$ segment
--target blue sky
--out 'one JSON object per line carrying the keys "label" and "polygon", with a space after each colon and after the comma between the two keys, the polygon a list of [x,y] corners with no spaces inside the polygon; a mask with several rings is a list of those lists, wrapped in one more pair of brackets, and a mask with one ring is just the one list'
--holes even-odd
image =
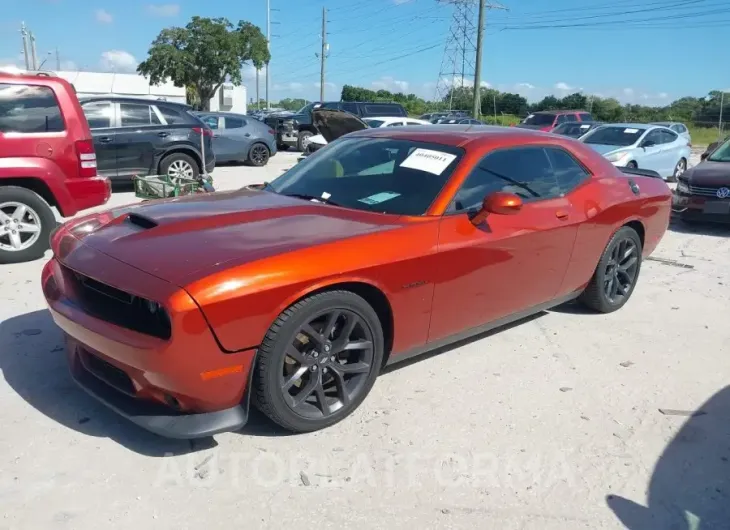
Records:
{"label": "blue sky", "polygon": [[[730,90],[730,71],[722,60],[723,35],[730,26],[730,14],[725,15],[726,0],[504,0],[507,10],[488,11],[481,78],[495,88],[516,92],[534,100],[551,93],[561,95],[579,90],[635,103],[661,104],[685,95],[701,96],[712,90]],[[330,54],[327,64],[326,99],[338,99],[343,84],[410,92],[429,98],[434,96],[453,8],[433,0],[271,0],[272,24],[271,100],[287,97],[318,98],[319,64],[315,53],[319,52],[322,8],[327,7]],[[249,20],[265,30],[266,0],[230,0],[153,2],[142,0],[27,0],[5,3],[0,28],[0,65],[20,62],[21,43],[19,29],[22,20],[35,33],[39,58],[49,57],[47,67],[55,68],[55,57],[47,54],[58,48],[64,69],[133,71],[137,62],[144,59],[151,41],[163,27],[185,24],[193,15]],[[255,95],[252,69],[246,67],[244,74],[251,98]]]}

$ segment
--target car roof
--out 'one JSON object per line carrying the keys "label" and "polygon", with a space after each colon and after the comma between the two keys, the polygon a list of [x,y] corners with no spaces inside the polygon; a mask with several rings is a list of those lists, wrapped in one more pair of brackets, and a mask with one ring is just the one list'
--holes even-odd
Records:
{"label": "car roof", "polygon": [[537,111],[530,114],[551,114],[558,115],[563,114],[582,113],[589,114],[589,112],[584,110],[545,110],[541,111]]}
{"label": "car roof", "polygon": [[176,106],[186,108],[191,108],[191,106],[183,103],[158,99],[123,96],[119,96],[110,94],[108,95],[100,95],[79,97],[79,101],[84,103],[94,101],[109,101],[134,103],[151,104],[159,105],[159,104]]}
{"label": "car roof", "polygon": [[437,124],[422,128],[370,128],[350,133],[347,137],[397,138],[415,141],[428,142],[459,147],[476,142],[480,143],[510,137],[517,144],[522,140],[528,140],[536,138],[555,138],[552,134],[534,130],[517,128],[486,125],[469,125],[465,124],[445,125]]}
{"label": "car roof", "polygon": [[603,125],[605,125],[608,127],[629,128],[633,128],[642,130],[646,130],[659,127],[664,127],[655,124],[637,123],[607,123]]}

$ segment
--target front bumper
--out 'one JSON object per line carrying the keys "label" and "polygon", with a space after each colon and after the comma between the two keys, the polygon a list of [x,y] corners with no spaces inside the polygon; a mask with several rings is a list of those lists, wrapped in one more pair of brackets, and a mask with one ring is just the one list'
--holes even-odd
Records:
{"label": "front bumper", "polygon": [[[74,252],[62,264],[54,257],[43,269],[42,286],[53,319],[66,335],[70,368],[74,379],[85,391],[116,412],[141,427],[162,436],[173,438],[198,438],[240,429],[247,421],[248,401],[247,390],[255,354],[254,349],[229,354],[221,351],[200,310],[179,302],[189,295],[169,284],[82,245],[83,252],[74,260]],[[178,308],[170,311],[172,331],[171,338],[166,340],[125,328],[97,317],[87,311],[74,278],[75,271],[86,271],[82,267],[84,261],[90,262],[94,270],[94,280],[113,286],[114,278],[123,278],[125,285],[151,287],[155,292],[154,298]]]}
{"label": "front bumper", "polygon": [[673,193],[672,206],[673,211],[683,220],[692,221],[725,224],[730,224],[730,199],[715,199],[675,192]]}

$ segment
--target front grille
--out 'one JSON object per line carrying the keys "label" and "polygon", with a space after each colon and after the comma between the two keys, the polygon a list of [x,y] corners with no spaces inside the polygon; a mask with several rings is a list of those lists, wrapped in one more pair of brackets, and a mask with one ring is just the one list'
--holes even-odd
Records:
{"label": "front grille", "polygon": [[130,377],[122,370],[102,359],[84,350],[82,348],[79,352],[80,359],[83,366],[87,371],[105,383],[119,391],[131,396],[135,396],[135,387]]}
{"label": "front grille", "polygon": [[144,334],[166,340],[171,337],[171,324],[168,316],[164,308],[160,308],[154,312],[150,310],[151,302],[73,271],[65,268],[66,276],[74,285],[78,303],[84,311],[98,319]]}
{"label": "front grille", "polygon": [[717,191],[722,187],[702,187],[689,185],[689,191],[691,195],[708,196],[717,197]]}

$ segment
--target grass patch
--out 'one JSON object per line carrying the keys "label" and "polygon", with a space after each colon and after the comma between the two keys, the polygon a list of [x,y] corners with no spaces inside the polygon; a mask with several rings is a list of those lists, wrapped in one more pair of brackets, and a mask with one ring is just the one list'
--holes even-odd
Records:
{"label": "grass patch", "polygon": [[717,127],[712,128],[704,127],[694,127],[688,125],[689,130],[692,140],[693,146],[706,146],[720,138]]}

